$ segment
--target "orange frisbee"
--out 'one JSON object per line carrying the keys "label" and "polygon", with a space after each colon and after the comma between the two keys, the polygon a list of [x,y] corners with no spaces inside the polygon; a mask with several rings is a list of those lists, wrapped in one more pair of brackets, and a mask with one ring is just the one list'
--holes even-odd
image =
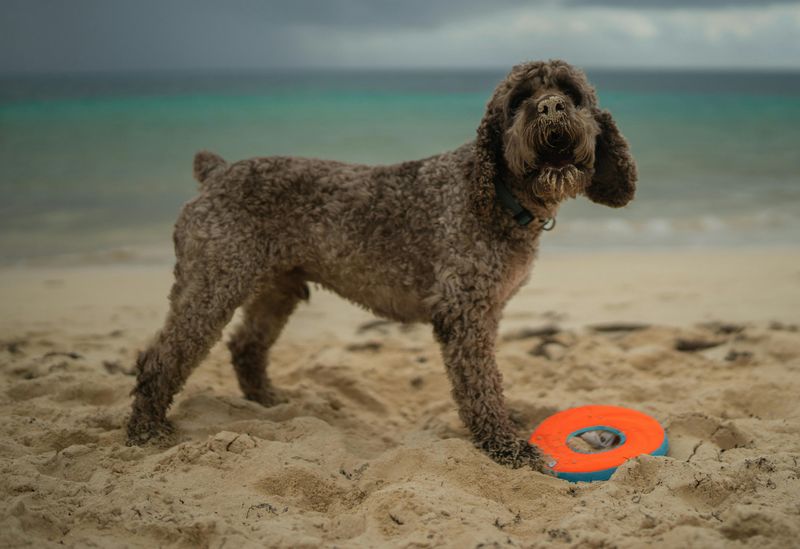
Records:
{"label": "orange frisbee", "polygon": [[[589,405],[570,409],[554,414],[543,421],[531,435],[529,442],[535,445],[555,462],[551,467],[557,477],[573,482],[607,480],[617,468],[629,459],[645,454],[657,456],[667,454],[668,440],[664,429],[655,419],[641,412],[623,407],[600,405]],[[567,445],[568,440],[583,433],[597,430],[609,431],[619,437],[619,444],[610,448],[589,453],[574,450]]]}

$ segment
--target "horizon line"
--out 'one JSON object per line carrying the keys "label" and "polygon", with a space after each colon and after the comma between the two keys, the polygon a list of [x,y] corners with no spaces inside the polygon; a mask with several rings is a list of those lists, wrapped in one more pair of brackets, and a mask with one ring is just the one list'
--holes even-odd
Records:
{"label": "horizon line", "polygon": [[[315,72],[336,73],[401,72],[442,72],[446,73],[471,72],[508,71],[512,65],[478,65],[474,66],[361,66],[357,67],[347,66],[334,67],[328,66],[284,66],[262,67],[219,67],[197,68],[144,68],[38,71],[0,71],[0,79],[26,77],[113,76],[130,75],[150,75],[175,74],[181,75],[202,74],[254,74]],[[745,72],[760,73],[800,73],[800,67],[780,66],[728,66],[724,65],[692,66],[667,65],[661,66],[613,65],[578,65],[572,64],[588,72],[598,71],[635,72],[694,72],[727,73]]]}

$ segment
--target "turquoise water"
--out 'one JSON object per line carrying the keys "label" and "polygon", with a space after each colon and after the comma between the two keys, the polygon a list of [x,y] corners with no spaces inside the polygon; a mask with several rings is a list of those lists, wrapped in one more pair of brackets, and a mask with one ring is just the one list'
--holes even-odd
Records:
{"label": "turquoise water", "polygon": [[[472,138],[486,100],[502,71],[444,72],[347,72],[328,72],[255,75],[145,75],[0,79],[0,256],[5,263],[40,257],[105,250],[168,247],[172,222],[182,202],[194,195],[190,161],[195,151],[206,147],[232,160],[257,155],[288,154],[383,164],[429,155],[455,147]],[[800,74],[760,73],[594,72],[589,75],[598,88],[602,105],[611,110],[630,142],[640,167],[640,191],[636,201],[625,210],[611,210],[580,200],[563,207],[557,230],[547,236],[547,245],[564,248],[764,245],[797,243],[800,229]]]}

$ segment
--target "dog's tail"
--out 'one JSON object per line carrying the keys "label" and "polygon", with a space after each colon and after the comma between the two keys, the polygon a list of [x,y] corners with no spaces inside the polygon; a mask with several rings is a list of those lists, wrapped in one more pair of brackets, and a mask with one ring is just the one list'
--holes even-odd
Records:
{"label": "dog's tail", "polygon": [[204,150],[197,153],[194,158],[193,165],[194,178],[202,185],[216,172],[227,167],[226,161],[220,156],[209,151]]}

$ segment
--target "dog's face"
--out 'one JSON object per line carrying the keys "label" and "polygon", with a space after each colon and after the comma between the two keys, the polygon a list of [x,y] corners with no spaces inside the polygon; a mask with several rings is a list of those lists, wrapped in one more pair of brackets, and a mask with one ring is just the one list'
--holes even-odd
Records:
{"label": "dog's face", "polygon": [[487,112],[478,130],[477,153],[483,187],[479,189],[484,195],[491,192],[488,179],[508,173],[536,199],[547,204],[553,204],[582,193],[594,201],[615,207],[622,206],[632,199],[635,190],[636,170],[626,142],[619,132],[610,114],[598,108],[596,94],[583,72],[562,61],[528,63],[516,66],[497,88],[487,106]]}
{"label": "dog's face", "polygon": [[547,67],[552,70],[535,70],[523,75],[509,93],[503,110],[506,121],[504,136],[504,156],[509,169],[518,177],[530,183],[534,195],[545,201],[559,201],[583,193],[591,180],[594,169],[596,139],[601,131],[590,110],[596,107],[595,95],[582,73],[565,66]]}

